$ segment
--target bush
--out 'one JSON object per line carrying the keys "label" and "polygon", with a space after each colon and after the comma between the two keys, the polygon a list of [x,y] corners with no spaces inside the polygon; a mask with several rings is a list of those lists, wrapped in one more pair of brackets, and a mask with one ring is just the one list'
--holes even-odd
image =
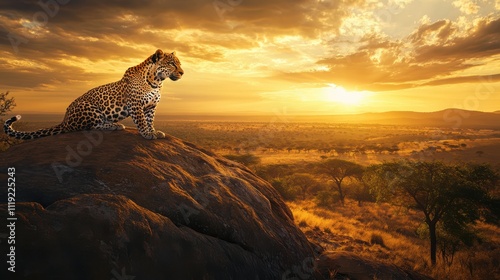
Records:
{"label": "bush", "polygon": [[304,228],[308,226],[307,222],[303,220],[299,222],[298,226],[302,228]]}
{"label": "bush", "polygon": [[295,186],[291,186],[287,184],[282,180],[277,178],[278,179],[272,179],[271,184],[280,194],[285,200],[291,201],[296,200],[298,196],[299,197],[301,193],[301,189],[300,188]]}
{"label": "bush", "polygon": [[310,194],[312,190],[316,190],[317,191],[319,185],[315,178],[311,174],[305,173],[295,173],[285,178],[284,182],[289,189],[297,189],[300,191],[301,197],[302,199],[306,199],[309,194]]}
{"label": "bush", "polygon": [[373,244],[377,244],[383,247],[385,247],[385,244],[382,236],[381,235],[372,233],[370,239],[370,244],[375,245]]}
{"label": "bush", "polygon": [[367,186],[363,184],[354,184],[350,187],[352,195],[351,194],[352,198],[359,202],[357,203],[361,205],[361,202],[375,202],[376,200],[375,196],[372,194]]}
{"label": "bush", "polygon": [[338,194],[331,191],[319,191],[316,196],[316,205],[319,207],[327,208],[331,208],[332,206],[333,205],[339,201]]}

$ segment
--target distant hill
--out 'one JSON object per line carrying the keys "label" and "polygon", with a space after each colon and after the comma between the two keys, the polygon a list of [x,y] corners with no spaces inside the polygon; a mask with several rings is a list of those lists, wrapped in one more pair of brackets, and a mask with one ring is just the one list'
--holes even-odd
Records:
{"label": "distant hill", "polygon": [[381,124],[384,125],[405,125],[428,126],[434,127],[457,128],[497,129],[500,129],[500,111],[492,112],[482,112],[451,108],[434,112],[424,112],[398,111],[375,113],[367,113],[352,115],[334,115],[321,117],[317,116],[316,120],[339,123]]}

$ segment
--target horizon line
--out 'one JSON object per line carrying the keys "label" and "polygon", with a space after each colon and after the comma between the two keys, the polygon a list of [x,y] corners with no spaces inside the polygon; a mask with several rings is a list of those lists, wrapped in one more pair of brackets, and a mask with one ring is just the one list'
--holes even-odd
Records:
{"label": "horizon line", "polygon": [[[396,113],[400,112],[411,113],[436,113],[445,111],[449,110],[462,111],[476,112],[485,113],[500,113],[500,109],[493,111],[488,111],[472,110],[457,108],[446,108],[441,110],[431,111],[414,111],[404,110],[396,111],[398,110],[386,111],[372,111],[349,113],[320,113],[316,112],[312,113],[302,113],[286,114],[284,115],[297,116],[337,116],[352,115],[373,114]],[[240,113],[200,112],[196,113],[192,112],[180,113],[159,113],[157,112],[156,116],[224,116],[239,116],[243,117],[266,116],[275,115],[275,113],[250,112]],[[7,115],[50,115],[65,115],[65,112],[50,112],[28,111],[15,111],[4,114]]]}

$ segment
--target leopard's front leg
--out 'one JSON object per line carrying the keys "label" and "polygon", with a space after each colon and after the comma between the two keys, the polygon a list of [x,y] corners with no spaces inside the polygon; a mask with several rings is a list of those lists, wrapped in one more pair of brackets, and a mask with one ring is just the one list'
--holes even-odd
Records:
{"label": "leopard's front leg", "polygon": [[161,131],[155,129],[153,124],[154,120],[155,113],[156,109],[156,105],[148,107],[144,110],[145,114],[146,121],[149,127],[151,127],[152,131],[153,131],[156,138],[165,138],[165,133],[164,133]]}
{"label": "leopard's front leg", "polygon": [[139,106],[131,106],[130,109],[130,115],[132,118],[139,131],[139,132],[143,137],[147,139],[151,139],[164,138],[165,136],[166,135],[162,132],[158,133],[154,130],[153,126],[149,123],[143,108]]}

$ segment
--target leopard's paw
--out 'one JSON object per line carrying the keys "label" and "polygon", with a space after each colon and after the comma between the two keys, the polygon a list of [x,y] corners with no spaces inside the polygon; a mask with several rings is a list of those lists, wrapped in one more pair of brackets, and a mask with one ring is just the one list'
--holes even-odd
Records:
{"label": "leopard's paw", "polygon": [[161,131],[156,130],[158,131],[155,131],[155,139],[162,139],[166,137],[165,133]]}
{"label": "leopard's paw", "polygon": [[149,140],[157,139],[156,138],[154,133],[141,133],[143,132],[140,133],[143,138]]}

